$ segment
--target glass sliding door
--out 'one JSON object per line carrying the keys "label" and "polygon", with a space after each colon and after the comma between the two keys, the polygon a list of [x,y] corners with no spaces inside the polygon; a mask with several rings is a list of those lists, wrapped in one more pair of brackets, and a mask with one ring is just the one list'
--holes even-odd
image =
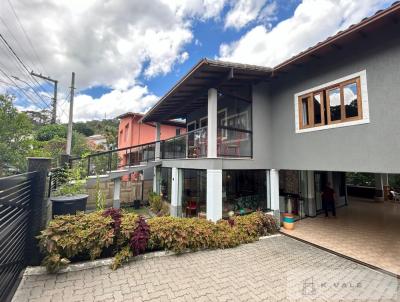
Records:
{"label": "glass sliding door", "polygon": [[160,192],[164,201],[171,203],[171,196],[172,176],[172,168],[161,167],[160,180]]}
{"label": "glass sliding door", "polygon": [[182,217],[195,217],[206,218],[206,197],[207,175],[206,170],[184,169],[182,173],[183,174],[182,197]]}
{"label": "glass sliding door", "polygon": [[266,170],[223,170],[223,212],[222,214],[224,218],[228,217],[230,211],[237,215],[244,215],[258,210],[267,211],[270,207],[267,200]]}

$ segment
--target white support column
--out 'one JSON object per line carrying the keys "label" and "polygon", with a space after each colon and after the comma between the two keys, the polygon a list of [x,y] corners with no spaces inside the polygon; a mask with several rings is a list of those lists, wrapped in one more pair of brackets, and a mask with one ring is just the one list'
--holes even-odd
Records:
{"label": "white support column", "polygon": [[267,199],[267,204],[269,209],[271,209],[271,189],[270,174],[270,170],[266,170],[266,183]]}
{"label": "white support column", "polygon": [[181,193],[182,195],[181,188],[181,184],[182,173],[181,169],[175,168],[176,167],[172,168],[171,191],[171,216],[173,216],[177,217],[181,215],[180,211],[181,205]]}
{"label": "white support column", "polygon": [[304,213],[307,209],[308,211],[307,215],[312,217],[316,216],[316,212],[315,191],[315,182],[314,171],[306,171],[307,179],[307,195],[305,196],[304,207]]}
{"label": "white support column", "polygon": [[160,169],[158,167],[154,167],[153,170],[153,192],[157,193],[158,195],[160,192]]}
{"label": "white support column", "polygon": [[[161,147],[160,142],[157,142],[155,146],[155,160],[160,160],[161,151]],[[155,139],[156,141],[160,141],[161,133],[161,125],[160,123],[156,123],[155,134]]]}
{"label": "white support column", "polygon": [[216,89],[211,87],[208,91],[208,132],[207,157],[210,158],[216,158],[217,156],[217,110],[218,112],[217,105],[218,93]]}
{"label": "white support column", "polygon": [[275,216],[279,218],[280,216],[279,187],[279,170],[275,169],[271,169],[270,172],[270,192],[271,206],[271,210],[274,212]]}
{"label": "white support column", "polygon": [[120,195],[121,183],[121,179],[119,178],[115,178],[114,181],[114,186],[113,203],[113,208],[120,208]]}
{"label": "white support column", "polygon": [[207,219],[215,222],[222,219],[222,170],[215,170],[207,169],[207,202],[206,206],[207,210]]}

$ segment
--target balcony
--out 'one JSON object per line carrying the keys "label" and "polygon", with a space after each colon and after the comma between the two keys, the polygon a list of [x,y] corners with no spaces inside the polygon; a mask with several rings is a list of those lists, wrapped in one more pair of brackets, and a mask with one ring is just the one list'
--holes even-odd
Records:
{"label": "balcony", "polygon": [[[203,127],[163,141],[161,141],[161,159],[184,159],[207,158],[208,136],[207,127]],[[233,128],[221,126],[222,127],[218,127],[217,136],[217,157],[244,158],[252,158],[252,131]]]}
{"label": "balcony", "polygon": [[207,157],[207,127],[203,127],[169,139],[165,140],[161,142],[161,157],[164,159],[172,159],[195,158],[202,158]]}

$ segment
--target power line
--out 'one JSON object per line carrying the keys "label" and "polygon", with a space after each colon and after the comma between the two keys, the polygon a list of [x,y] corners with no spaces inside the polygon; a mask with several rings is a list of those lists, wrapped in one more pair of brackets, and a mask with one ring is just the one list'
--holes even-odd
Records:
{"label": "power line", "polygon": [[[31,75],[29,70],[26,65],[17,54],[11,46],[7,41],[2,34],[0,34],[0,38],[7,47],[12,54],[13,54],[16,59],[23,67],[31,78],[44,90],[43,88],[37,80]],[[48,105],[39,94],[33,87],[31,87],[43,102],[48,106]]]}
{"label": "power line", "polygon": [[30,45],[35,55],[39,65],[41,66],[42,70],[42,72],[47,72],[45,73],[49,74],[43,66],[36,50],[32,42],[24,28],[17,14],[15,9],[10,0],[8,0],[8,4],[9,4],[15,16],[17,21],[23,32],[25,37]]}
{"label": "power line", "polygon": [[43,110],[44,109],[48,109],[48,105],[46,103],[46,107],[42,107],[33,99],[29,96],[27,94],[13,79],[13,78],[8,75],[5,71],[0,68],[0,72],[8,79],[12,82],[15,87],[24,94],[28,101],[30,101],[36,106]]}

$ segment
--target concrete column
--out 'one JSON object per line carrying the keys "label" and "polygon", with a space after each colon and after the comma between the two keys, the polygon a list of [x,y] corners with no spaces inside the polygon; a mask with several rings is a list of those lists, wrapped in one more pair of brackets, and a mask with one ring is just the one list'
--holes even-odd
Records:
{"label": "concrete column", "polygon": [[121,179],[119,178],[115,178],[114,181],[114,185],[113,202],[113,208],[117,208],[118,210],[120,207],[120,197],[121,183]]}
{"label": "concrete column", "polygon": [[266,170],[266,184],[267,198],[267,202],[268,208],[272,209],[271,208],[271,190],[270,175],[270,171],[268,170]]}
{"label": "concrete column", "polygon": [[307,215],[312,217],[316,216],[316,212],[315,191],[315,184],[314,171],[306,171],[306,180],[307,192],[304,197],[304,214],[308,214]]}
{"label": "concrete column", "polygon": [[222,219],[222,170],[215,170],[207,169],[207,198],[206,202],[207,202],[206,206],[207,210],[207,219],[215,222]]}
{"label": "concrete column", "polygon": [[274,215],[278,218],[280,218],[280,208],[279,203],[280,205],[279,198],[279,170],[275,169],[271,169],[270,172],[270,193],[271,205],[271,209],[274,213]]}
{"label": "concrete column", "polygon": [[376,175],[375,173],[375,201],[380,202],[384,201],[384,196],[383,179],[382,174],[377,173]]}
{"label": "concrete column", "polygon": [[218,93],[216,89],[211,87],[208,91],[208,132],[207,157],[210,158],[216,158],[217,156],[217,115],[218,109],[217,110],[218,101],[217,103],[218,97]]}
{"label": "concrete column", "polygon": [[51,210],[50,212],[51,205],[47,196],[48,188],[48,174],[51,167],[51,158],[28,158],[28,172],[36,172],[33,177],[32,181],[31,202],[31,212],[29,224],[29,235],[27,241],[26,253],[28,261],[28,265],[39,265],[41,260],[41,256],[35,237],[39,235],[41,230],[45,228],[48,220],[51,216]]}
{"label": "concrete column", "polygon": [[171,216],[178,217],[182,216],[181,215],[182,199],[182,185],[183,179],[182,181],[183,176],[182,173],[183,173],[182,169],[179,169],[174,167],[173,169],[172,167],[171,192]]}
{"label": "concrete column", "polygon": [[[160,160],[161,156],[161,147],[160,142],[157,142],[155,146],[155,160]],[[161,125],[160,123],[156,123],[155,134],[155,139],[156,141],[160,141],[161,133]]]}
{"label": "concrete column", "polygon": [[158,195],[160,192],[160,188],[161,172],[159,167],[154,167],[153,170],[153,192],[157,193]]}

